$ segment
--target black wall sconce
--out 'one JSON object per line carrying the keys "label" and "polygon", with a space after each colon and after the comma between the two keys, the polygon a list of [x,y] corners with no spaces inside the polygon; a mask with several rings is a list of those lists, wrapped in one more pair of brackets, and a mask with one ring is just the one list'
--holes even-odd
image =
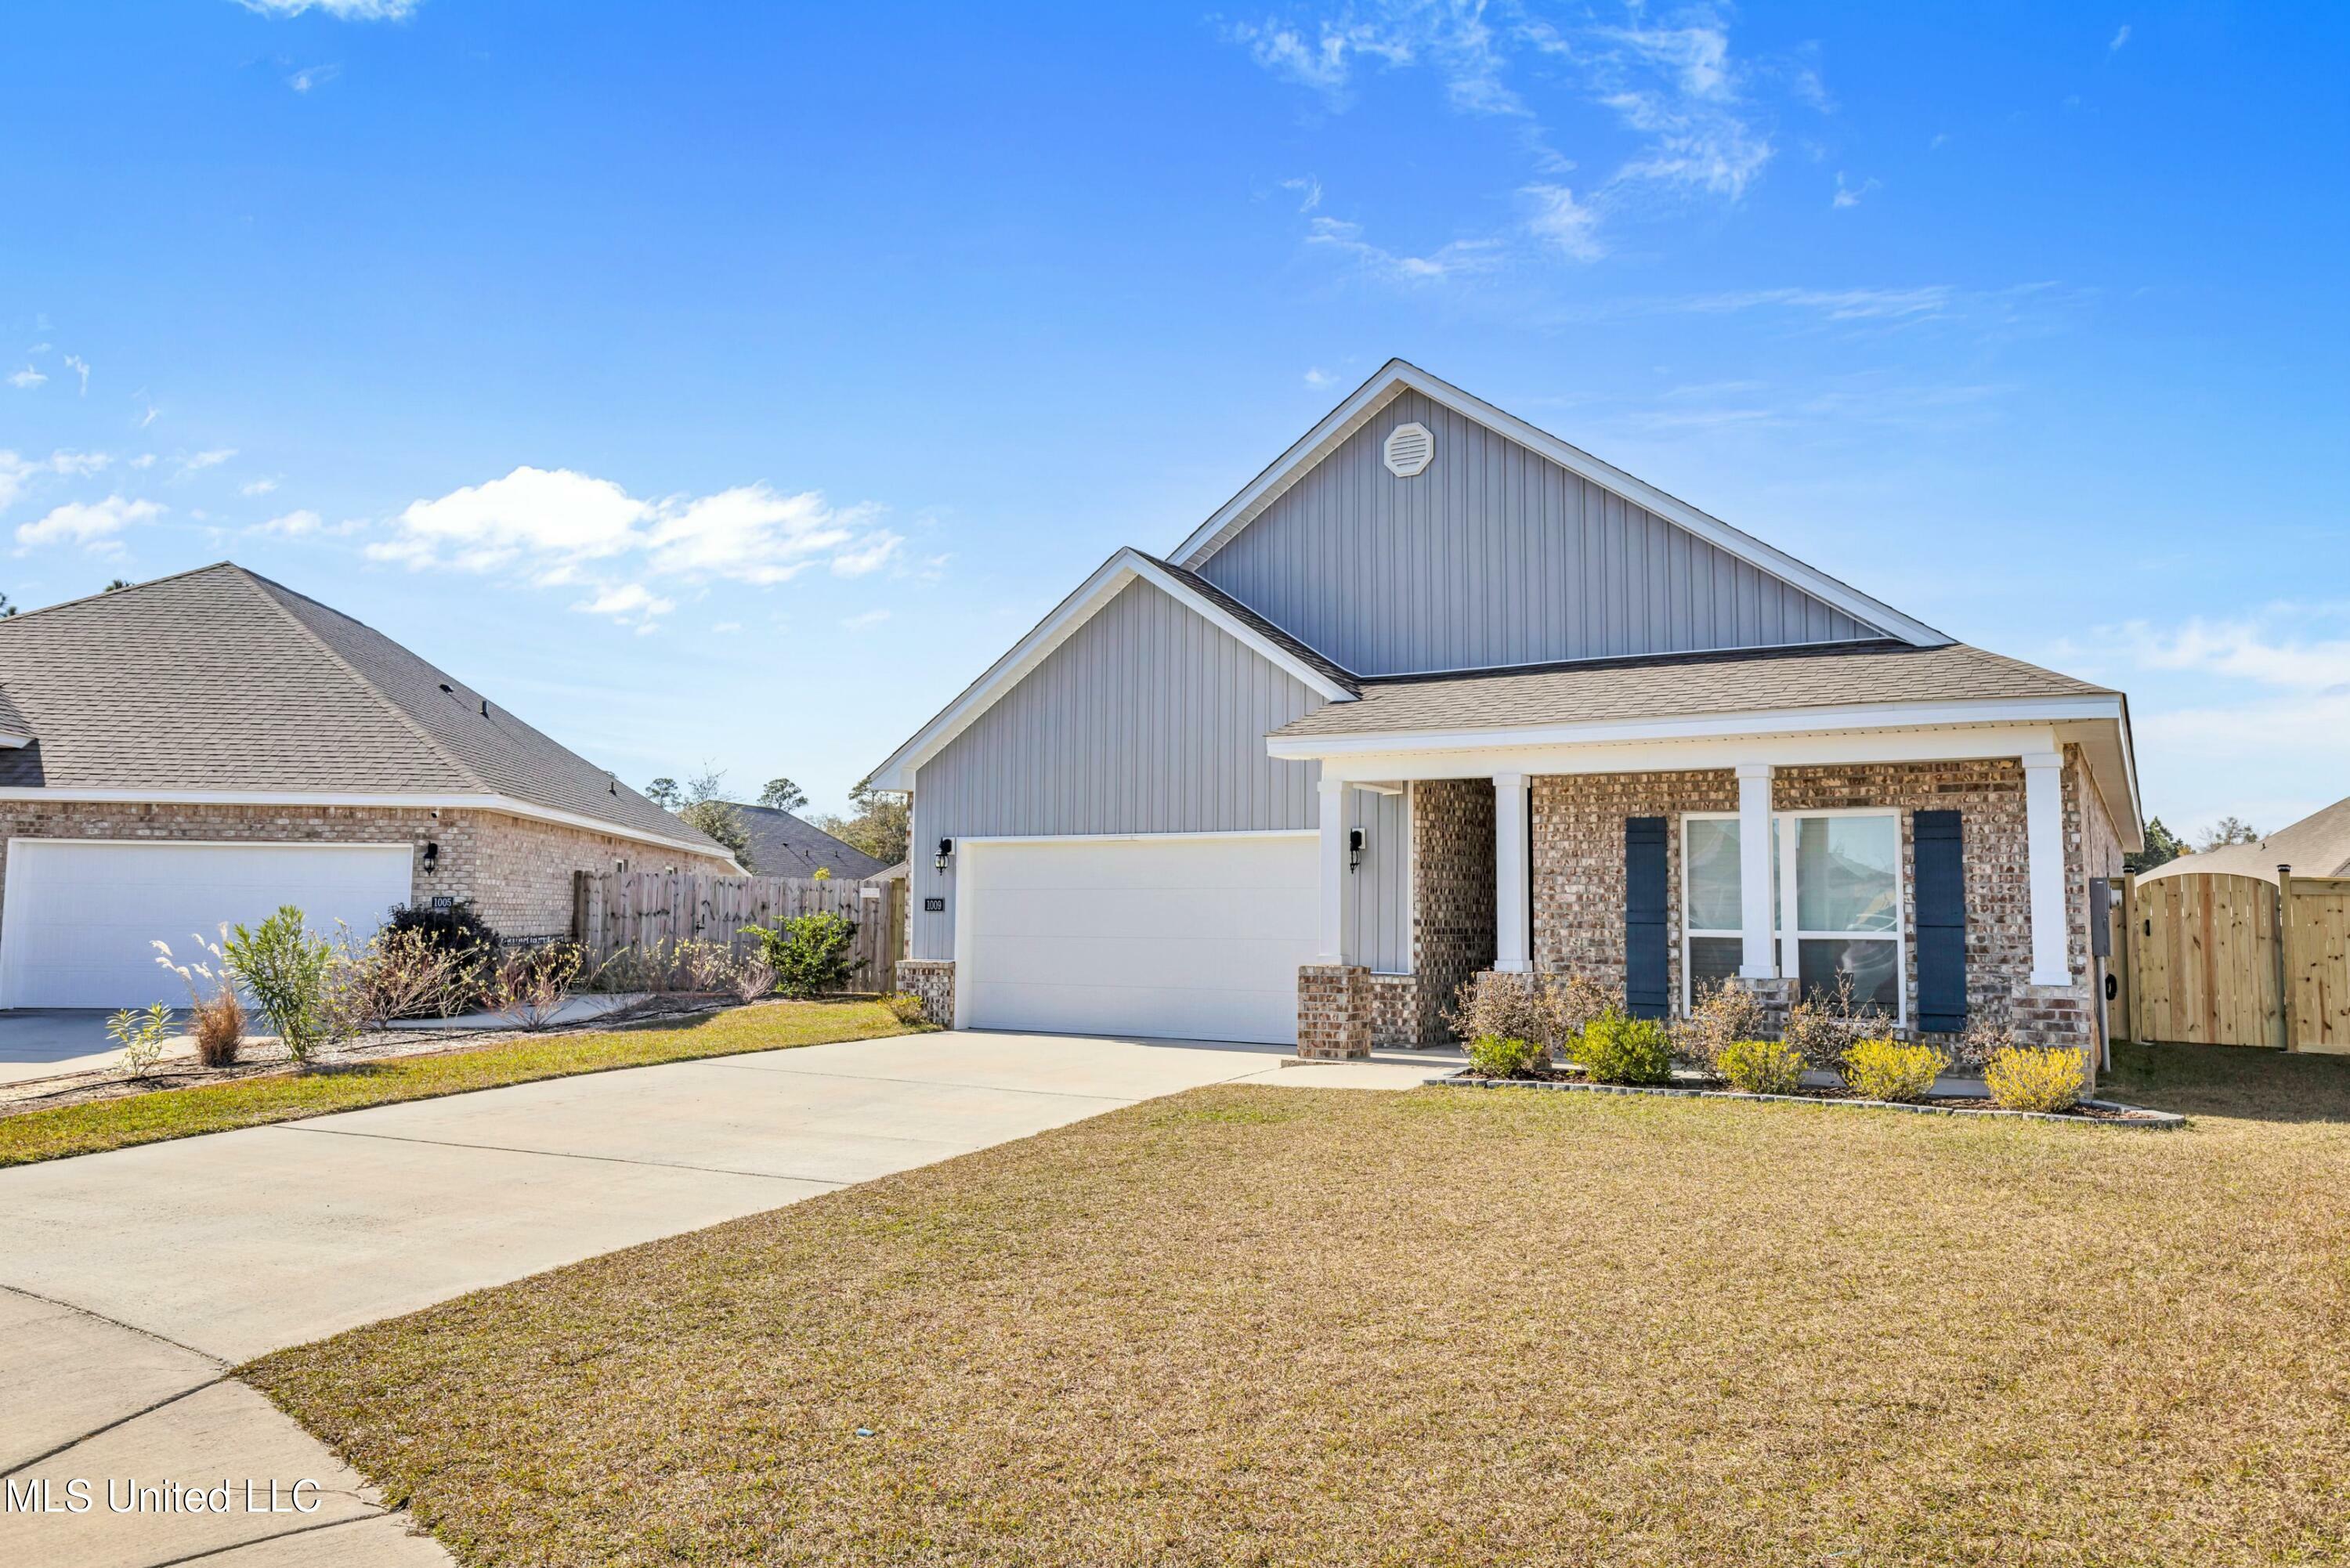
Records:
{"label": "black wall sconce", "polygon": [[950,837],[942,837],[938,841],[933,868],[940,873],[948,871],[950,859],[953,852],[953,840]]}
{"label": "black wall sconce", "polygon": [[429,841],[423,846],[421,864],[423,871],[429,875],[435,871],[439,852],[438,842]]}
{"label": "black wall sconce", "polygon": [[1367,837],[1366,829],[1359,827],[1348,829],[1348,867],[1350,872],[1357,870],[1367,847]]}

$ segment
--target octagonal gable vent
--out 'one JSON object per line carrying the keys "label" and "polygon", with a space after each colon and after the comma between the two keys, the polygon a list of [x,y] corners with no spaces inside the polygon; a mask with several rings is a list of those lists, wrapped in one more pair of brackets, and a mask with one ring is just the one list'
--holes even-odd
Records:
{"label": "octagonal gable vent", "polygon": [[1399,425],[1387,438],[1383,451],[1385,467],[1398,478],[1414,477],[1426,470],[1432,461],[1434,450],[1433,436],[1426,426],[1415,421]]}

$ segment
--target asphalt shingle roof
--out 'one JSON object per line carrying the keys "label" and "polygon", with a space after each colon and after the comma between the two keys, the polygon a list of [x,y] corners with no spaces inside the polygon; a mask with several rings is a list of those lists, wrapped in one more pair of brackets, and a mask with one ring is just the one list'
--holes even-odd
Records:
{"label": "asphalt shingle roof", "polygon": [[1329,703],[1273,732],[1286,738],[1436,730],[1497,729],[1590,721],[1648,719],[1864,703],[2107,693],[2106,689],[1960,643],[1924,649],[1888,640],[1806,648],[1604,659],[1534,669],[1360,681],[1358,701]]}
{"label": "asphalt shingle roof", "polygon": [[749,836],[753,871],[763,876],[806,877],[820,867],[828,868],[835,877],[854,880],[868,878],[887,868],[886,863],[849,846],[787,811],[749,805],[735,805]]}
{"label": "asphalt shingle roof", "polygon": [[500,794],[684,843],[712,842],[609,774],[369,627],[232,563],[224,563],[0,620],[0,701],[19,712],[36,741],[22,749],[0,750],[0,785],[17,787]]}
{"label": "asphalt shingle roof", "polygon": [[2295,876],[2326,877],[2350,875],[2350,798],[2345,798],[2251,844],[2220,846],[2179,857],[2146,874],[2142,880],[2185,873],[2222,873],[2249,876],[2274,882],[2279,864],[2291,866]]}

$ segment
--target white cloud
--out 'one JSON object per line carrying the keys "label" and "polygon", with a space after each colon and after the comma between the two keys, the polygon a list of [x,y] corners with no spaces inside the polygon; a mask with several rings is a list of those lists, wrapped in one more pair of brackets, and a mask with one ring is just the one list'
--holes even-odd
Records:
{"label": "white cloud", "polygon": [[129,464],[132,469],[144,470],[151,468],[157,461],[156,455],[151,452],[142,454],[130,461]]}
{"label": "white cloud", "polygon": [[82,477],[103,471],[113,461],[109,454],[58,450],[45,459],[26,460],[12,451],[0,450],[0,510],[4,510],[21,494],[27,482],[43,475]]}
{"label": "white cloud", "polygon": [[96,503],[73,503],[60,505],[37,521],[19,525],[15,535],[21,549],[54,544],[77,543],[95,553],[109,553],[120,547],[114,536],[129,524],[146,521],[161,514],[165,508],[151,501],[129,501],[118,494]]}
{"label": "white cloud", "polygon": [[1299,197],[1298,213],[1309,213],[1320,205],[1323,198],[1323,189],[1319,181],[1311,175],[1284,180],[1280,182],[1282,188],[1297,193]]}
{"label": "white cloud", "polygon": [[140,428],[144,429],[152,423],[160,413],[160,409],[156,406],[151,404],[146,407],[144,415],[140,423]]}
{"label": "white cloud", "polygon": [[2142,668],[2207,673],[2251,680],[2264,686],[2350,697],[2350,638],[2312,639],[2276,635],[2258,618],[2214,621],[2197,617],[2167,632],[2142,622],[2127,623],[2109,634]]}
{"label": "white cloud", "polygon": [[181,461],[179,472],[182,475],[217,466],[236,456],[236,449],[213,449],[195,453]]}
{"label": "white cloud", "polygon": [[247,10],[272,16],[296,16],[316,9],[338,19],[359,21],[402,21],[411,15],[420,0],[237,0]]}
{"label": "white cloud", "polygon": [[286,85],[297,94],[307,94],[316,88],[331,81],[339,76],[342,68],[339,64],[324,64],[296,69],[285,78]]}
{"label": "white cloud", "polygon": [[889,619],[892,612],[886,608],[877,608],[843,618],[840,623],[845,628],[852,630],[867,629]]}
{"label": "white cloud", "polygon": [[1598,215],[1587,205],[1578,203],[1569,187],[1538,182],[1523,188],[1519,193],[1533,203],[1533,213],[1526,224],[1532,234],[1576,261],[1593,261],[1605,253],[1597,235]]}
{"label": "white cloud", "polygon": [[78,374],[80,395],[86,396],[88,385],[90,370],[88,362],[78,356],[67,354],[64,358],[64,364]]}
{"label": "white cloud", "polygon": [[1304,375],[1304,380],[1308,386],[1319,389],[1328,387],[1336,381],[1336,376],[1317,367],[1307,369]]}
{"label": "white cloud", "polygon": [[1832,199],[1832,208],[1844,209],[1858,206],[1865,196],[1878,188],[1880,182],[1873,177],[1856,185],[1850,185],[1844,171],[1840,171],[1835,176],[1835,187]]}
{"label": "white cloud", "polygon": [[307,509],[298,509],[255,525],[254,532],[290,537],[298,537],[317,532],[323,524],[319,514]]}
{"label": "white cloud", "polygon": [[2107,46],[2109,53],[2117,52],[2128,43],[2132,35],[2132,26],[2127,24],[2122,24]]}
{"label": "white cloud", "polygon": [[8,376],[7,379],[10,385],[24,389],[36,389],[47,382],[49,377],[29,365]]}
{"label": "white cloud", "polygon": [[675,600],[656,594],[639,582],[601,585],[589,598],[576,603],[571,607],[576,612],[608,616],[625,626],[633,626],[640,631],[650,629],[654,619],[675,609]]}
{"label": "white cloud", "polygon": [[240,486],[240,494],[249,497],[255,497],[273,493],[278,486],[279,481],[273,477],[262,477],[247,482]]}
{"label": "white cloud", "polygon": [[630,557],[650,576],[689,580],[723,579],[764,587],[784,582],[814,566],[828,563],[839,576],[863,575],[890,561],[903,540],[871,525],[880,508],[869,505],[834,507],[818,491],[783,494],[760,483],[698,497],[638,498],[609,481],[566,470],[546,471],[525,465],[502,478],[413,504],[390,521],[390,535],[368,546],[369,557],[418,568],[435,566],[476,572],[515,570],[542,587],[591,581],[584,565]]}
{"label": "white cloud", "polygon": [[742,622],[730,620],[715,623],[709,629],[713,635],[733,635],[741,633],[743,629]]}
{"label": "white cloud", "polygon": [[1887,319],[1942,315],[1952,304],[1955,292],[1945,285],[1906,288],[1864,287],[1835,289],[1786,287],[1698,296],[1676,302],[1673,309],[1699,313],[1730,312],[1764,306],[1781,306],[1815,311],[1833,320]]}
{"label": "white cloud", "polygon": [[1366,269],[1398,281],[1426,283],[1494,267],[1504,259],[1501,241],[1486,237],[1453,241],[1425,255],[1398,254],[1362,239],[1359,224],[1326,216],[1312,218],[1306,243],[1329,247],[1356,258]]}

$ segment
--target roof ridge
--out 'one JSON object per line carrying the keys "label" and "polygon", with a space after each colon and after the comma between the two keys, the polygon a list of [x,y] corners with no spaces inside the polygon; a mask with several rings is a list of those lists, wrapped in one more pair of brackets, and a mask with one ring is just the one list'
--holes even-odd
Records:
{"label": "roof ridge", "polygon": [[182,579],[224,569],[244,574],[247,570],[224,558],[219,561],[113,588],[107,589],[0,618],[0,628],[56,611],[109,598],[120,594],[137,592]]}
{"label": "roof ridge", "polygon": [[223,562],[301,636],[323,653],[423,744],[426,749],[484,793],[498,796],[505,794],[440,743],[403,705],[393,700],[280,599],[278,594],[293,594],[336,614],[342,613],[231,562]]}
{"label": "roof ridge", "polygon": [[1939,652],[1944,649],[1922,647],[1891,636],[1824,641],[1629,654],[1597,655],[1586,658],[1361,677],[1365,688],[1626,667],[1654,668],[1663,666],[1869,652],[1898,654]]}

